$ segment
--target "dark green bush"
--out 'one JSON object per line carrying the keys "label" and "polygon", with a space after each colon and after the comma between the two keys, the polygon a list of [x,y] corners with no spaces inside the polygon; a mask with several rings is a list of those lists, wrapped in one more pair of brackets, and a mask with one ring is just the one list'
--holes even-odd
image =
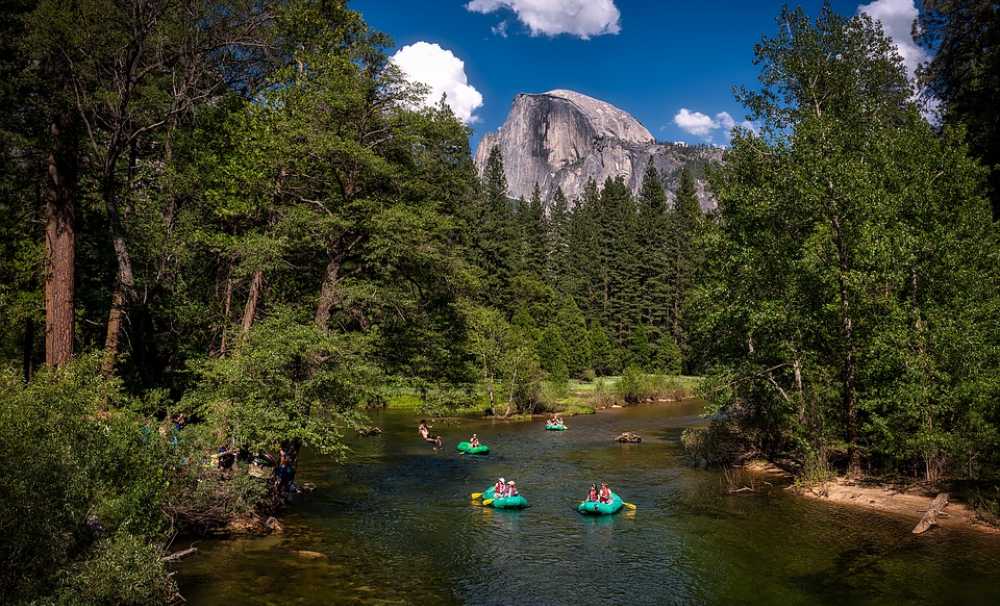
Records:
{"label": "dark green bush", "polygon": [[[60,586],[73,588],[70,594],[97,582],[108,561],[124,558],[134,561],[144,553],[158,566],[157,549],[139,550],[135,545],[157,544],[165,525],[160,509],[164,493],[164,440],[143,419],[127,411],[128,403],[117,382],[102,379],[97,371],[97,357],[86,357],[57,372],[41,372],[26,386],[17,371],[0,370],[0,449],[6,461],[0,493],[0,596],[16,596],[25,603],[53,598]],[[159,585],[133,590],[161,596],[170,592]],[[101,582],[114,583],[114,575]],[[115,603],[162,603],[148,601]],[[77,603],[108,603],[84,600]],[[75,579],[86,571],[87,578]]]}

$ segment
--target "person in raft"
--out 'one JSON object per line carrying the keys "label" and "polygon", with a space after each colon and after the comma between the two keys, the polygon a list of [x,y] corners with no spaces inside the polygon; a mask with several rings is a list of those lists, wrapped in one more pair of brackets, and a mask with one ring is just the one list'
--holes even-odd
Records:
{"label": "person in raft", "polygon": [[494,499],[503,498],[506,490],[506,484],[504,478],[500,477],[494,486]]}
{"label": "person in raft", "polygon": [[431,437],[430,432],[430,428],[426,421],[422,419],[419,426],[418,430],[423,440],[434,445],[434,449],[435,451],[442,446],[442,440],[439,435]]}
{"label": "person in raft", "polygon": [[606,482],[601,482],[601,487],[599,493],[599,501],[602,503],[610,503],[612,499],[611,495],[611,491]]}
{"label": "person in raft", "polygon": [[518,492],[516,486],[516,482],[513,480],[507,482],[505,493],[504,497],[513,497],[518,496]]}
{"label": "person in raft", "polygon": [[589,490],[588,495],[586,500],[590,502],[597,501],[598,499],[598,492],[596,483],[592,484]]}
{"label": "person in raft", "polygon": [[478,438],[477,434],[474,433],[469,441],[470,445],[471,448],[475,448],[480,446],[480,442]]}

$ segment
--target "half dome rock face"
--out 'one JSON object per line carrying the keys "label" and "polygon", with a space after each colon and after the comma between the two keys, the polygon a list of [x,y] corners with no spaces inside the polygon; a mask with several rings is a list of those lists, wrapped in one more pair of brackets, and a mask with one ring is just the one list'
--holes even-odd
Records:
{"label": "half dome rock face", "polygon": [[[629,114],[610,104],[573,91],[555,90],[540,94],[518,94],[503,126],[497,131],[484,135],[476,150],[475,163],[481,174],[493,146],[499,146],[503,159],[510,197],[530,197],[535,182],[539,185],[543,198],[548,201],[559,186],[571,202],[581,195],[588,180],[592,178],[600,185],[608,178],[624,176],[633,192],[638,192],[646,165],[652,157],[671,198],[682,166],[696,164],[692,173],[701,176],[705,162],[721,159],[721,151],[713,148],[658,143],[646,128]],[[702,206],[709,209],[715,205],[706,194],[703,180],[696,178]]]}

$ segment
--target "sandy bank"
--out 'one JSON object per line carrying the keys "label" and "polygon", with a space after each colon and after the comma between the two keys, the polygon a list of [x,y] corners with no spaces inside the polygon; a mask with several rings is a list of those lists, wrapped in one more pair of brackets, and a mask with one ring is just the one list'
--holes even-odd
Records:
{"label": "sandy bank", "polygon": [[[920,485],[908,486],[849,480],[843,477],[809,487],[789,487],[804,497],[865,508],[911,519],[916,524],[928,509],[937,492]],[[952,500],[944,509],[937,522],[941,528],[963,528],[1000,535],[1000,529],[983,523],[978,520],[973,509],[963,502]]]}

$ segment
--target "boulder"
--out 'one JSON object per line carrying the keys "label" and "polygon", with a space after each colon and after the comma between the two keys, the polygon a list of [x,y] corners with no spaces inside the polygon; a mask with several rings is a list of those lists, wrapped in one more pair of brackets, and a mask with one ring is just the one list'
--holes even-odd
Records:
{"label": "boulder", "polygon": [[632,432],[624,432],[616,438],[616,442],[623,443],[641,443],[642,439],[639,435]]}

